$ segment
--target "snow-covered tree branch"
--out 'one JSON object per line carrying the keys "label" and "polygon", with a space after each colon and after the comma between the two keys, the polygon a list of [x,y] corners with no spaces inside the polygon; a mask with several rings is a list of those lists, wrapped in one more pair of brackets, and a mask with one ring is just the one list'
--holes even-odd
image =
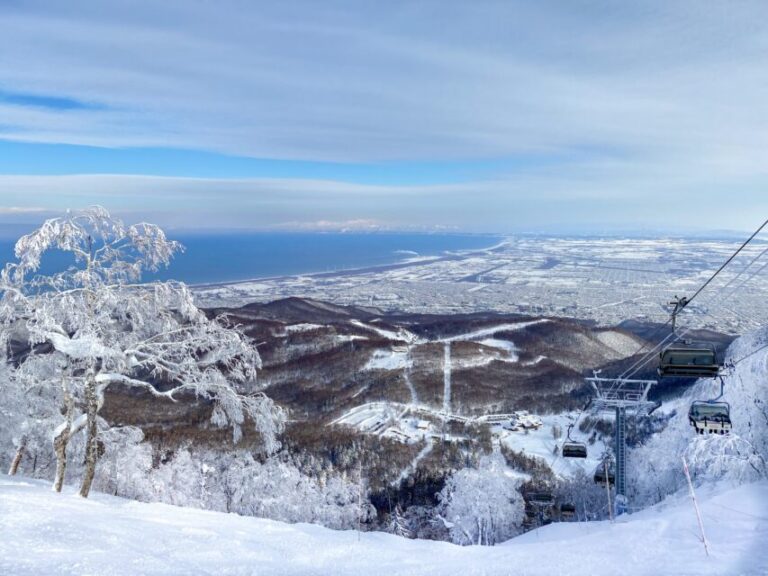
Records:
{"label": "snow-covered tree branch", "polygon": [[[52,432],[59,466],[55,486],[60,489],[66,467],[66,449],[69,438],[81,429],[86,429],[86,466],[80,494],[87,497],[99,455],[100,429],[104,427],[99,415],[108,387],[142,387],[151,392],[157,401],[174,401],[179,392],[190,392],[213,402],[212,425],[231,427],[234,443],[240,440],[243,425],[251,425],[258,431],[268,453],[280,447],[277,438],[284,420],[282,411],[257,389],[256,374],[261,359],[251,342],[222,318],[209,318],[195,306],[191,293],[183,284],[172,282],[138,283],[144,273],[166,266],[182,246],[168,239],[159,227],[144,223],[127,226],[100,207],[93,208],[46,221],[38,230],[20,239],[15,246],[16,262],[7,265],[0,275],[0,322],[3,344],[16,343],[16,377],[24,387],[46,378],[47,397],[63,399],[65,420]],[[50,275],[37,274],[45,255],[54,249],[71,255],[71,266]],[[246,384],[251,395],[240,393]]]}

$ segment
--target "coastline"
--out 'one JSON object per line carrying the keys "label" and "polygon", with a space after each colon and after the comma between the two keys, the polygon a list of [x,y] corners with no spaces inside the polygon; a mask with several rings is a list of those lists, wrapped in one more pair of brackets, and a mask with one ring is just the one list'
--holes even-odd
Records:
{"label": "coastline", "polygon": [[459,260],[471,255],[497,251],[504,247],[509,240],[506,236],[502,240],[486,248],[477,248],[462,250],[453,250],[441,255],[407,258],[395,263],[360,267],[344,268],[332,271],[302,273],[298,274],[287,274],[271,276],[257,277],[241,280],[221,282],[188,284],[192,290],[201,290],[228,287],[260,282],[270,282],[300,278],[326,278],[344,276],[353,276],[379,272],[383,272],[444,261]]}

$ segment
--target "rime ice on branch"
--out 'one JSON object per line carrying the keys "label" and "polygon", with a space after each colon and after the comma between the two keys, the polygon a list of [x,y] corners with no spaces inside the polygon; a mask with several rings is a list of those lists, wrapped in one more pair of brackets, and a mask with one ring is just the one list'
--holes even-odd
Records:
{"label": "rime ice on branch", "polygon": [[[38,230],[18,240],[15,249],[17,261],[6,266],[0,274],[0,324],[2,343],[18,352],[10,360],[16,365],[15,378],[22,391],[43,381],[45,393],[26,399],[31,402],[55,400],[64,404],[64,420],[52,433],[57,459],[56,489],[60,490],[66,468],[67,443],[73,435],[84,429],[87,435],[85,471],[80,492],[83,497],[88,495],[99,455],[100,437],[109,426],[99,415],[107,386],[136,387],[149,391],[158,401],[175,401],[180,392],[191,392],[213,402],[212,425],[232,427],[234,443],[240,440],[244,424],[252,424],[262,437],[267,453],[278,449],[277,435],[283,426],[283,412],[256,387],[256,371],[261,361],[253,344],[224,317],[210,319],[196,307],[187,286],[176,282],[139,283],[143,274],[168,265],[173,255],[183,249],[179,243],[168,240],[159,226],[143,223],[127,226],[100,207],[94,207],[46,221]],[[43,257],[54,250],[69,254],[71,262],[66,268],[48,275],[38,274]],[[236,386],[247,384],[255,393],[240,395]]]}

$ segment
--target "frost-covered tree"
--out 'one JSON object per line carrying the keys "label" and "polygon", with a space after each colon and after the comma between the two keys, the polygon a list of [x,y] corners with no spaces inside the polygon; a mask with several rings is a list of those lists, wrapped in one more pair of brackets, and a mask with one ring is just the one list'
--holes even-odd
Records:
{"label": "frost-covered tree", "polygon": [[50,362],[35,354],[28,354],[24,363],[16,367],[9,363],[4,349],[0,356],[0,443],[4,455],[11,454],[10,463],[7,468],[9,475],[15,474],[19,469],[25,457],[29,456],[33,463],[33,468],[46,468],[51,460],[44,455],[50,452],[50,432],[60,419],[59,407],[60,398],[56,391],[57,367],[55,362]]}
{"label": "frost-covered tree", "polygon": [[[243,424],[252,424],[262,437],[267,452],[276,451],[284,414],[261,392],[252,390],[250,395],[241,395],[239,385],[254,385],[260,360],[253,345],[223,318],[210,319],[194,305],[192,295],[183,284],[175,282],[140,283],[142,275],[167,265],[182,246],[167,239],[160,227],[145,223],[127,226],[99,206],[46,221],[38,230],[19,239],[15,247],[16,262],[7,264],[0,275],[0,325],[6,343],[23,331],[30,349],[44,345],[51,349],[48,354],[35,354],[36,368],[16,373],[30,385],[43,373],[49,374],[54,363],[63,364],[56,371],[57,390],[50,389],[49,397],[62,395],[65,419],[53,434],[58,463],[55,486],[60,489],[66,467],[67,444],[74,433],[85,430],[85,463],[80,494],[87,498],[109,425],[99,417],[107,387],[132,387],[149,391],[158,401],[176,401],[180,394],[189,392],[213,401],[212,424],[232,427],[234,442],[239,441]],[[69,257],[68,266],[46,276],[39,273],[43,257],[55,251]]]}
{"label": "frost-covered tree", "polygon": [[608,507],[605,488],[601,485],[595,484],[591,474],[587,474],[582,468],[577,468],[574,473],[560,480],[556,488],[557,499],[562,503],[572,504],[576,510],[576,517],[580,520],[598,520],[608,517]]}
{"label": "frost-covered tree", "polygon": [[408,521],[405,517],[399,505],[397,505],[391,515],[390,522],[390,532],[395,535],[407,538],[413,538],[413,533],[408,524]]}
{"label": "frost-covered tree", "polygon": [[509,539],[518,533],[524,517],[524,501],[518,490],[520,480],[511,475],[500,452],[481,458],[477,468],[465,468],[451,475],[438,496],[440,502],[438,509],[454,543],[464,545],[492,545]]}
{"label": "frost-covered tree", "polygon": [[10,476],[15,474],[27,449],[29,440],[28,430],[29,424],[26,417],[27,409],[25,397],[12,372],[6,361],[4,354],[0,354],[0,383],[2,395],[0,403],[0,439],[2,450],[7,453],[12,450],[12,455],[7,469]]}
{"label": "frost-covered tree", "polygon": [[140,429],[132,427],[114,427],[101,432],[100,438],[104,447],[104,453],[100,458],[94,481],[94,487],[102,492],[143,501],[152,501],[152,481],[153,461],[152,446],[144,440],[144,435]]}
{"label": "frost-covered tree", "polygon": [[765,476],[767,471],[765,457],[757,451],[749,441],[735,434],[722,435],[714,435],[698,438],[688,446],[685,456],[688,462],[691,474],[699,480],[717,480],[726,478],[737,483],[753,481]]}
{"label": "frost-covered tree", "polygon": [[[308,522],[321,524],[329,528],[346,529],[356,527],[361,518],[360,485],[339,475],[330,475],[322,482],[303,474],[293,465],[276,458],[269,459],[263,463],[258,462],[249,453],[238,453],[235,458],[222,461],[224,482],[215,490],[224,490],[227,495],[227,511],[290,522]],[[375,512],[364,493],[364,521]]]}

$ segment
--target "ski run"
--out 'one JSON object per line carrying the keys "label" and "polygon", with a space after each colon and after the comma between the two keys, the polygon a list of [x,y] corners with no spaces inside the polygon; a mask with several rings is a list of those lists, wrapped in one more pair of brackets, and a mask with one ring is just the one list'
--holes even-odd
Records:
{"label": "ski run", "polygon": [[699,535],[696,517],[686,490],[679,492],[657,505],[613,522],[562,523],[546,526],[494,547],[458,546],[443,542],[412,540],[379,532],[336,531],[310,524],[289,524],[250,517],[158,504],[148,504],[95,493],[88,500],[79,497],[70,486],[60,496],[51,491],[49,482],[0,475],[0,574],[17,576],[98,575],[120,576],[153,575],[319,575],[357,576],[440,575],[591,576],[602,575],[716,575],[731,576],[768,574],[768,481],[737,486],[721,483],[700,488],[698,496],[711,555],[707,557]]}

